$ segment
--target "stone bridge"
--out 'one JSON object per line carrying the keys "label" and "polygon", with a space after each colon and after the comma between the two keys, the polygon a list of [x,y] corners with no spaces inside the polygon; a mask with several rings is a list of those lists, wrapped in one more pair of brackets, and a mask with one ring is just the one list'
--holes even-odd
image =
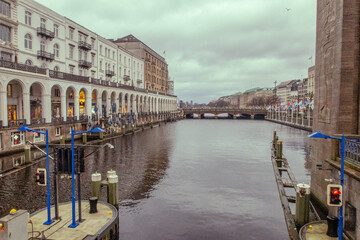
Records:
{"label": "stone bridge", "polygon": [[204,118],[204,114],[211,114],[215,115],[215,118],[217,118],[219,114],[228,114],[229,118],[234,118],[234,119],[238,117],[241,118],[247,118],[251,119],[258,118],[265,118],[267,111],[266,109],[249,109],[221,108],[189,108],[187,109],[183,109],[184,115],[188,118],[193,118],[194,114],[198,114],[198,118]]}

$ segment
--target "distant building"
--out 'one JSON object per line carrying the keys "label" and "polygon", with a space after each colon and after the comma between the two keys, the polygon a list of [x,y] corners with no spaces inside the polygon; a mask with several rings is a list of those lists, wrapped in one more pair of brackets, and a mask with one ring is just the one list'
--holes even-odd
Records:
{"label": "distant building", "polygon": [[291,80],[289,81],[283,82],[278,85],[276,91],[277,96],[280,100],[281,103],[287,103],[291,100],[293,100],[297,99],[297,85],[300,80]]}
{"label": "distant building", "polygon": [[308,68],[308,74],[307,91],[307,97],[310,103],[313,100],[314,96],[315,80],[315,65],[313,66]]}
{"label": "distant building", "polygon": [[[144,75],[145,83],[145,88],[149,90],[167,94],[169,90],[168,86],[168,65],[163,57],[158,54],[144,43],[132,35],[126,36],[113,41],[114,43],[128,50],[144,61],[145,61]],[[132,64],[130,61],[128,65]]]}

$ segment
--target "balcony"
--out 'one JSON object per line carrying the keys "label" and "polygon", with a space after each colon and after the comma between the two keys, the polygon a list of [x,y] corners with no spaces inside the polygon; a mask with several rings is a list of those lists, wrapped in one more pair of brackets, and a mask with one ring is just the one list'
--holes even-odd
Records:
{"label": "balcony", "polygon": [[150,58],[145,58],[146,63],[147,62],[150,62]]}
{"label": "balcony", "polygon": [[150,64],[155,65],[156,65],[155,61],[154,61]]}
{"label": "balcony", "polygon": [[45,124],[45,118],[35,118],[31,119],[31,125],[41,125]]}
{"label": "balcony", "polygon": [[116,75],[115,74],[114,71],[106,70],[106,76],[112,77]]}
{"label": "balcony", "polygon": [[129,81],[130,80],[130,76],[126,75],[124,75],[123,80],[125,81]]}
{"label": "balcony", "polygon": [[38,66],[33,66],[22,64],[17,63],[9,61],[1,60],[0,61],[0,67],[12,69],[29,72],[41,74],[46,75],[46,69],[37,67]]}
{"label": "balcony", "polygon": [[41,50],[37,52],[37,58],[39,58],[43,60],[50,61],[50,62],[54,60],[54,54],[44,51]]}
{"label": "balcony", "polygon": [[26,124],[26,119],[19,119],[17,120],[9,120],[8,122],[8,126],[11,127],[16,127],[21,126]]}
{"label": "balcony", "polygon": [[137,83],[140,84],[143,82],[141,79],[137,79]]}
{"label": "balcony", "polygon": [[79,41],[78,44],[78,48],[84,49],[84,50],[88,51],[92,49],[92,45],[83,41]]}
{"label": "balcony", "polygon": [[92,63],[84,60],[80,60],[79,63],[79,67],[88,69],[92,67]]}
{"label": "balcony", "polygon": [[48,30],[47,29],[42,27],[38,27],[37,30],[37,35],[41,35],[39,36],[44,37],[47,39],[48,39],[52,40],[55,36],[54,32],[52,32]]}
{"label": "balcony", "polygon": [[62,124],[64,122],[64,118],[62,117],[52,117],[52,123],[55,124]]}
{"label": "balcony", "polygon": [[57,71],[49,70],[49,76],[52,78],[67,80],[71,80],[79,82],[84,82],[88,83],[89,81],[89,77],[82,76],[76,75],[71,74]]}

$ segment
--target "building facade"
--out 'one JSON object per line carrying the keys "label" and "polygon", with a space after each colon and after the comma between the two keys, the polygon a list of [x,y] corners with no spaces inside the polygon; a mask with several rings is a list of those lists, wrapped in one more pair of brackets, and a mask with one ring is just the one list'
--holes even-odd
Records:
{"label": "building facade", "polygon": [[126,36],[113,41],[114,43],[128,50],[144,61],[144,74],[145,88],[149,90],[165,94],[169,94],[169,90],[168,65],[163,57],[161,56],[145,44],[132,35]]}
{"label": "building facade", "polygon": [[[64,17],[32,0],[22,0],[16,1],[0,0],[1,7],[0,18],[1,35],[0,50],[1,54],[0,69],[0,150],[5,150],[21,148],[24,144],[25,134],[17,131],[18,126],[24,124],[36,126],[44,126],[54,132],[52,140],[56,140],[65,133],[69,133],[69,127],[82,129],[95,124],[100,119],[109,119],[109,123],[119,122],[120,118],[127,114],[138,116],[148,113],[170,112],[177,110],[177,100],[175,96],[146,90],[143,83],[144,71],[144,61],[131,52],[117,45],[69,19]],[[10,138],[12,141],[3,141]]]}

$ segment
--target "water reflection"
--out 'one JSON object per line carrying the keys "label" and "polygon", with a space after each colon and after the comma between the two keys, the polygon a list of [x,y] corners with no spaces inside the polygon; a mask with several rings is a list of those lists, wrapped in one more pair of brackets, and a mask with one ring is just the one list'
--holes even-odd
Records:
{"label": "water reflection", "polygon": [[[119,175],[120,220],[120,239],[288,239],[286,228],[270,159],[270,145],[273,130],[276,129],[280,138],[284,143],[284,152],[298,180],[309,183],[311,142],[307,139],[307,132],[263,121],[245,120],[185,120],[127,136],[110,140],[115,149],[102,148],[86,159],[86,172],[81,176],[83,200],[89,198],[91,193],[90,177],[96,171],[100,172],[105,180],[106,171],[113,169]],[[9,176],[0,178],[0,215],[4,215],[12,208],[27,209],[32,212],[46,206],[46,188],[35,185],[33,177],[37,167],[45,167],[45,161],[41,161],[33,166]],[[59,202],[71,201],[71,180],[66,178],[59,178]],[[106,201],[106,190],[102,189],[101,199]],[[85,155],[93,152],[97,148],[87,148]],[[52,162],[49,169],[53,169]]]}

